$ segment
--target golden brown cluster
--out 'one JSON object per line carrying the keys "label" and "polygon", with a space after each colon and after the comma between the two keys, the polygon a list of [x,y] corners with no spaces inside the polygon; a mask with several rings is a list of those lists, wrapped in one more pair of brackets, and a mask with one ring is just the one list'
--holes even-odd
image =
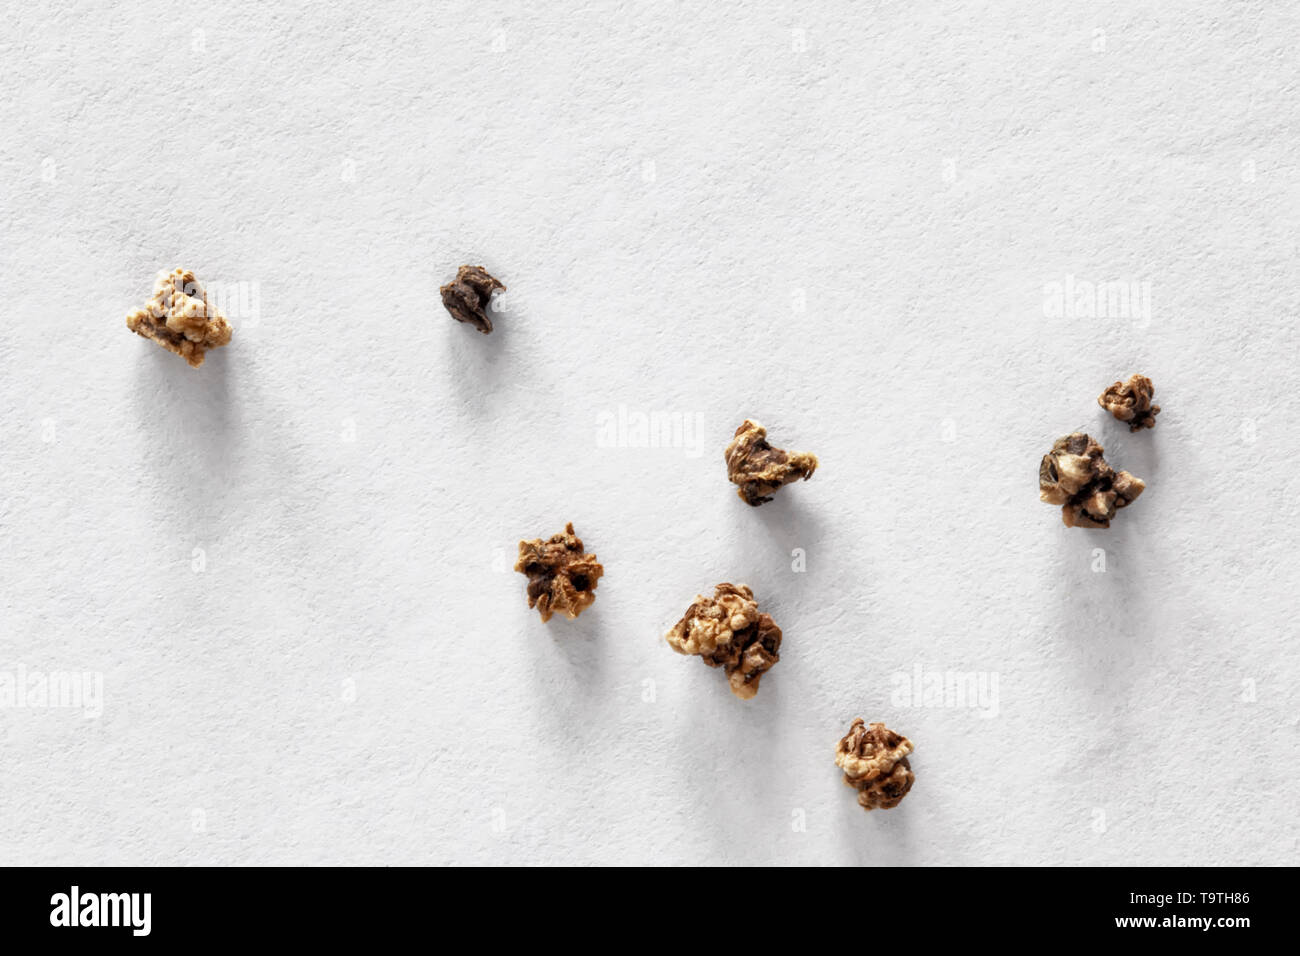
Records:
{"label": "golden brown cluster", "polygon": [[836,765],[843,770],[845,783],[858,791],[858,802],[866,810],[895,808],[911,789],[915,778],[907,758],[914,746],[907,738],[887,729],[884,723],[876,722],[866,726],[862,718],[854,720],[848,732],[839,742],[836,749]]}
{"label": "golden brown cluster", "polygon": [[1150,379],[1141,375],[1135,374],[1125,383],[1117,381],[1107,388],[1098,399],[1098,404],[1105,408],[1117,419],[1128,424],[1131,432],[1137,432],[1144,428],[1154,428],[1160,409],[1160,405],[1153,405],[1154,386]]}
{"label": "golden brown cluster", "polygon": [[582,541],[576,535],[571,521],[563,532],[546,540],[538,539],[519,542],[519,558],[513,569],[528,576],[527,596],[529,608],[536,607],[543,622],[547,622],[556,611],[573,620],[594,602],[597,583],[604,572],[595,555],[585,553]]}
{"label": "golden brown cluster", "polygon": [[481,267],[464,265],[459,268],[455,279],[440,288],[442,302],[451,316],[459,322],[471,324],[484,334],[492,333],[493,326],[486,309],[495,290],[506,290],[505,286]]}
{"label": "golden brown cluster", "polygon": [[730,481],[738,486],[738,496],[751,506],[757,507],[770,500],[773,493],[785,484],[810,478],[818,466],[818,458],[810,453],[784,451],[769,444],[766,439],[766,428],[748,418],[739,426],[724,453]]}
{"label": "golden brown cluster", "polygon": [[1067,527],[1108,528],[1117,510],[1126,506],[1139,497],[1146,487],[1144,482],[1125,471],[1115,472],[1103,457],[1104,447],[1084,433],[1074,433],[1057,440],[1049,453],[1041,459],[1039,476],[1041,501],[1061,506],[1063,520]]}
{"label": "golden brown cluster", "polygon": [[157,277],[152,297],[144,307],[129,314],[126,320],[127,327],[140,336],[154,341],[161,346],[180,355],[193,367],[202,366],[207,350],[227,345],[232,339],[232,330],[226,319],[209,300],[206,291],[190,271],[178,268],[170,272],[160,272]]}
{"label": "golden brown cluster", "polygon": [[732,693],[743,699],[752,699],[757,692],[762,675],[778,662],[782,633],[769,615],[759,612],[751,590],[747,585],[717,584],[713,598],[698,596],[679,621],[664,637],[677,653],[700,656],[709,667],[724,667]]}

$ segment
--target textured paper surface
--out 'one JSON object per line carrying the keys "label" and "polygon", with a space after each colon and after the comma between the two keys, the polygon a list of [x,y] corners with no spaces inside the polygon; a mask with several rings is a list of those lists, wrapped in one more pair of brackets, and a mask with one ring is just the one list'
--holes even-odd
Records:
{"label": "textured paper surface", "polygon": [[[0,860],[17,863],[382,863],[1243,864],[1296,862],[1297,326],[1296,14],[1273,4],[1066,3],[895,5],[600,3],[525,11],[512,4],[276,9],[258,3],[160,7],[84,2],[59,12],[17,9],[3,27],[3,270],[0,670],[10,675],[99,675],[99,715],[26,701],[0,710]],[[786,633],[781,659],[750,703],[731,697],[722,674],[672,652],[661,638],[697,593],[723,580],[747,582]],[[123,327],[160,270],[181,265],[244,295],[233,341],[197,371]],[[1108,531],[1070,530],[1037,497],[1036,466],[1056,436],[1084,428],[1149,489]],[[539,623],[511,566],[518,538],[555,534],[569,519],[607,567],[595,607],[576,622]],[[883,720],[915,741],[916,786],[898,810],[863,814],[833,765],[834,746],[854,716]],[[754,511],[726,483],[721,449],[746,415],[765,423],[775,444],[820,455],[817,475]],[[449,320],[436,293],[462,263],[482,264],[510,287],[491,337]],[[1164,411],[1154,432],[1131,435],[1094,401],[1109,382],[1139,371],[1153,377]],[[996,707],[906,700],[916,671],[997,683]],[[638,415],[689,423],[673,447],[636,447]],[[1137,305],[1105,301],[1089,315],[1082,283],[1124,283]]]}

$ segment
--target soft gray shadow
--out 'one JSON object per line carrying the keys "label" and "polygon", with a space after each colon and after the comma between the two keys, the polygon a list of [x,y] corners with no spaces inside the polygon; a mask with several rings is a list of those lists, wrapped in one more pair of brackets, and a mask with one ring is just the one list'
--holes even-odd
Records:
{"label": "soft gray shadow", "polygon": [[[789,808],[770,778],[780,766],[780,743],[789,725],[789,688],[781,683],[780,662],[764,676],[756,697],[744,701],[731,694],[723,668],[709,668],[698,659],[682,657],[681,663],[698,669],[695,679],[706,687],[705,694],[689,694],[680,725],[687,736],[695,735],[695,745],[673,748],[681,759],[685,778],[698,782],[703,771],[725,772],[726,794],[708,795],[709,782],[694,800],[693,813],[710,818],[704,828],[715,849],[700,856],[737,864],[750,862],[739,855],[754,841],[753,820],[787,820]],[[704,736],[708,767],[700,767],[700,728],[708,728]]]}
{"label": "soft gray shadow", "polygon": [[914,865],[916,850],[912,820],[912,811],[907,802],[911,794],[893,809],[866,811],[857,803],[857,791],[844,784],[842,776],[836,782],[836,788],[842,792],[834,795],[839,805],[836,822],[841,844],[850,847],[855,857],[855,864],[861,866],[903,866]]}
{"label": "soft gray shadow", "polygon": [[[1115,442],[1114,461],[1108,448],[1106,458],[1115,469],[1128,471],[1145,481],[1149,488],[1157,486],[1161,479],[1160,462],[1160,449],[1162,442],[1159,425],[1155,428],[1125,435],[1122,442]],[[1141,503],[1141,497],[1132,507],[1137,508]]]}
{"label": "soft gray shadow", "polygon": [[489,312],[494,330],[486,335],[472,326],[452,319],[439,304],[435,321],[440,321],[446,326],[447,346],[443,353],[445,363],[444,376],[453,382],[461,398],[460,406],[478,417],[493,414],[492,398],[513,391],[509,386],[517,380],[516,357],[511,350],[512,324],[520,319],[508,313]]}
{"label": "soft gray shadow", "polygon": [[602,639],[604,625],[596,614],[599,601],[577,619],[570,621],[558,615],[543,625],[535,610],[529,610],[523,641],[529,660],[527,677],[529,688],[523,694],[537,734],[544,738],[566,740],[580,752],[589,748],[597,737],[608,732],[608,721],[605,716],[613,705],[610,700],[621,692],[619,675],[611,674],[608,665],[610,642]]}
{"label": "soft gray shadow", "polygon": [[757,524],[762,527],[770,538],[795,546],[807,548],[810,544],[824,540],[822,523],[816,511],[798,499],[798,486],[788,486],[776,492],[772,500],[755,508],[743,503],[733,494],[729,503],[738,517],[734,519],[739,523]]}
{"label": "soft gray shadow", "polygon": [[556,654],[572,668],[586,673],[594,679],[602,673],[605,661],[604,653],[592,653],[598,648],[607,646],[606,624],[600,606],[599,589],[597,589],[597,601],[573,621],[557,614],[544,626],[548,629]]}
{"label": "soft gray shadow", "polygon": [[141,343],[145,349],[137,367],[138,377],[132,396],[141,430],[149,437],[149,463],[171,492],[192,496],[225,484],[229,477],[238,435],[231,427],[232,399],[225,348],[209,352],[202,367],[192,368],[178,356],[151,343]]}
{"label": "soft gray shadow", "polygon": [[[548,684],[567,671],[566,685],[571,691],[541,710],[545,717],[554,720],[566,734],[581,736],[593,710],[598,710],[600,696],[609,690],[607,663],[610,647],[598,596],[597,602],[572,621],[556,613],[549,622],[543,623],[534,609],[527,610],[524,641],[533,660],[532,673]],[[563,671],[558,671],[553,665],[557,660],[562,662]]]}
{"label": "soft gray shadow", "polygon": [[[1127,509],[1121,509],[1108,529],[1062,529],[1070,536],[1061,558],[1051,569],[1048,586],[1060,594],[1045,647],[1056,665],[1048,671],[1055,682],[1060,712],[1069,714],[1098,739],[1127,739],[1140,730],[1133,725],[1133,695],[1139,676],[1134,664],[1140,647],[1151,639],[1147,619],[1152,610],[1146,599],[1145,576],[1156,571],[1142,566],[1145,547],[1140,527],[1127,512],[1142,505],[1141,498]],[[1095,548],[1105,549],[1107,568],[1104,573],[1091,570]],[[1073,579],[1062,588],[1061,578]]]}

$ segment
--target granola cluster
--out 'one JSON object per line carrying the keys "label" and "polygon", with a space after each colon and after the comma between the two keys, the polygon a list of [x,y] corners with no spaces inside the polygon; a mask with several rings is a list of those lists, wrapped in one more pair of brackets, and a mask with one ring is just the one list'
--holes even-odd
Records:
{"label": "granola cluster", "polygon": [[801,479],[806,480],[811,477],[818,465],[818,458],[810,453],[784,451],[769,444],[766,438],[766,429],[756,422],[747,419],[739,426],[725,451],[729,480],[739,486],[737,495],[749,505],[756,507],[770,500],[773,493],[784,485]]}
{"label": "granola cluster", "polygon": [[125,322],[130,330],[181,356],[193,367],[202,366],[207,350],[227,345],[233,336],[231,326],[210,301],[206,291],[191,271],[178,268],[170,272],[160,272],[156,279],[152,297],[144,307],[129,314]]}
{"label": "granola cluster", "polygon": [[1144,376],[1135,374],[1125,383],[1117,381],[1107,388],[1098,399],[1098,404],[1105,408],[1117,419],[1128,424],[1131,432],[1137,432],[1144,428],[1155,428],[1156,418],[1160,411],[1160,406],[1152,404],[1154,389],[1152,381]]}
{"label": "granola cluster", "polygon": [[459,322],[471,324],[484,334],[492,333],[493,326],[486,309],[495,290],[505,291],[506,287],[481,267],[462,265],[458,270],[456,279],[440,288],[442,301],[449,314]]}
{"label": "granola cluster", "polygon": [[762,675],[778,662],[782,633],[769,615],[759,612],[751,590],[748,586],[723,583],[716,586],[714,597],[705,599],[701,594],[664,638],[677,653],[700,656],[709,667],[724,667],[732,693],[743,699],[751,699],[756,695]]}
{"label": "granola cluster", "polygon": [[1115,472],[1103,457],[1104,447],[1084,433],[1074,433],[1057,440],[1049,453],[1042,458],[1039,475],[1041,501],[1061,506],[1063,520],[1067,527],[1108,528],[1117,510],[1126,506],[1139,497],[1146,487],[1144,482],[1125,471]]}
{"label": "granola cluster", "polygon": [[546,540],[538,539],[519,542],[519,557],[513,569],[528,576],[527,595],[529,608],[536,607],[543,622],[547,622],[556,611],[573,620],[594,603],[597,583],[604,571],[595,555],[586,553],[570,522],[563,533]]}
{"label": "granola cluster", "polygon": [[895,808],[911,789],[914,779],[907,756],[914,750],[910,740],[886,728],[884,723],[877,722],[867,725],[859,718],[854,720],[848,732],[837,744],[835,763],[844,773],[844,782],[858,791],[858,802],[866,810]]}

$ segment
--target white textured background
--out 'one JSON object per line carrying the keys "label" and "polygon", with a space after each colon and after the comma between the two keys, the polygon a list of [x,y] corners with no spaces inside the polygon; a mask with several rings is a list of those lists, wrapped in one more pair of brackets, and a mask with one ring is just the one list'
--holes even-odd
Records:
{"label": "white textured background", "polygon": [[[1297,861],[1297,339],[1300,203],[1295,14],[1274,3],[1034,3],[1004,4],[589,3],[526,11],[510,3],[289,9],[248,2],[158,7],[85,1],[55,13],[15,7],[3,22],[0,517],[0,671],[86,671],[103,675],[103,716],[31,706],[0,709],[0,861],[19,863],[1293,863]],[[698,593],[721,580],[747,581],[786,633],[781,659],[751,703],[732,698],[721,673],[672,653],[660,637]],[[234,317],[235,341],[196,371],[123,327],[160,270],[183,265],[212,281],[256,283],[259,316]],[[1149,488],[1109,531],[1069,530],[1037,496],[1037,463],[1054,437],[1084,427]],[[511,565],[517,539],[556,533],[568,519],[607,566],[596,606],[578,621],[540,624]],[[916,788],[897,811],[863,814],[832,764],[835,742],[857,715],[883,720],[915,741]],[[726,481],[721,449],[745,415],[766,423],[776,444],[819,453],[822,470],[760,510],[745,508]],[[1151,283],[1150,316],[1048,316],[1044,289],[1065,279]],[[511,288],[492,337],[450,321],[436,295],[461,262],[482,263]],[[703,421],[702,450],[601,447],[596,425],[621,407]],[[917,668],[997,677],[998,710],[901,706],[893,681]],[[1155,431],[1132,435],[1094,404],[1104,385],[1137,370],[1153,376],[1164,412]]]}

